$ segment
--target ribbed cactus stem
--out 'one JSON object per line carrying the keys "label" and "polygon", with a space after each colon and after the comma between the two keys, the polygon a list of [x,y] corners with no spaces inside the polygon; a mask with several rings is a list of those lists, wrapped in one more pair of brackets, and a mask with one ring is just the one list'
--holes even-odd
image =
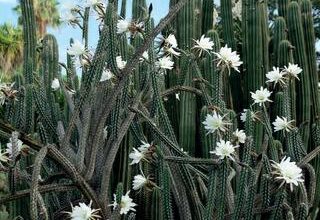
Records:
{"label": "ribbed cactus stem", "polygon": [[[293,63],[293,57],[292,50],[293,52],[293,47],[289,41],[287,40],[282,40],[279,45],[278,49],[278,53],[279,55],[277,61],[279,67],[289,66],[288,65],[289,63]],[[285,108],[290,107],[290,111],[288,108],[287,111],[289,115],[290,113],[290,115],[292,119],[296,119],[296,92],[295,87],[296,89],[295,81],[294,79],[290,79],[284,90],[286,90],[284,92],[289,94],[285,94],[285,95],[289,95],[290,104],[289,106],[285,104],[282,106]]]}
{"label": "ribbed cactus stem", "polygon": [[310,104],[311,100],[310,77],[310,73],[309,73],[305,42],[304,38],[302,22],[301,18],[300,5],[296,2],[291,2],[288,7],[288,20],[289,38],[292,44],[296,48],[293,54],[295,62],[304,70],[300,75],[300,80],[297,84],[298,91],[297,94],[298,101],[297,106],[297,121],[298,125],[302,123],[305,125],[303,125],[302,134],[303,142],[307,147],[309,139],[309,135],[311,114],[311,109]]}
{"label": "ribbed cactus stem", "polygon": [[[192,155],[194,155],[195,149],[195,143],[196,131],[195,127],[196,119],[196,99],[195,95],[190,93],[182,92],[180,95],[180,110],[179,133],[179,144],[187,151]],[[196,0],[190,0],[189,3],[185,5],[179,13],[177,26],[178,32],[178,43],[180,48],[184,50],[190,50],[193,45],[193,39],[195,39],[195,19],[194,15],[195,5]],[[182,85],[187,86],[193,86],[193,71],[189,67],[185,72],[183,76],[181,77]],[[188,58],[180,59],[180,68],[184,68],[181,65],[184,61],[183,60]]]}
{"label": "ribbed cactus stem", "polygon": [[218,187],[219,193],[217,197],[218,201],[217,214],[217,218],[218,220],[222,220],[226,218],[224,218],[225,212],[226,202],[227,181],[228,173],[228,163],[226,159],[222,162],[222,163],[218,169]]}
{"label": "ribbed cactus stem", "polygon": [[282,67],[284,66],[280,66],[278,62],[278,58],[281,59],[279,53],[279,45],[282,40],[286,40],[287,38],[287,31],[285,19],[282,17],[277,17],[274,24],[274,30],[273,43],[273,47],[274,61],[278,64],[275,66],[279,66]]}
{"label": "ribbed cactus stem", "polygon": [[287,14],[288,7],[290,0],[277,0],[278,4],[278,12],[279,16],[286,18]]}
{"label": "ribbed cactus stem", "polygon": [[312,105],[311,110],[312,116],[312,120],[318,120],[320,113],[320,99],[318,89],[318,83],[319,79],[317,69],[317,65],[315,47],[315,39],[314,26],[312,10],[312,5],[310,0],[301,0],[302,25],[303,24],[305,46],[308,65],[307,67],[310,75],[310,85]]}
{"label": "ribbed cactus stem", "polygon": [[209,0],[203,0],[202,9],[203,16],[202,17],[202,32],[203,34],[212,29],[213,27],[213,15],[214,5],[213,1]]}

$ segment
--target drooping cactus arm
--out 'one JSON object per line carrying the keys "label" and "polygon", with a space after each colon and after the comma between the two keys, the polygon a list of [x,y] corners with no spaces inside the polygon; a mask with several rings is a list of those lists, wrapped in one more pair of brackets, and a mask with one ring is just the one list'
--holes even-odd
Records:
{"label": "drooping cactus arm", "polygon": [[[171,8],[168,13],[160,22],[155,28],[146,38],[144,42],[141,47],[139,47],[133,56],[129,61],[125,67],[118,76],[119,82],[115,87],[114,91],[111,91],[106,100],[106,105],[102,107],[105,111],[101,117],[100,120],[97,131],[101,131],[105,124],[105,122],[111,111],[115,103],[116,99],[121,92],[125,85],[127,81],[127,77],[131,74],[137,63],[139,63],[139,58],[142,56],[143,52],[147,50],[149,46],[157,35],[170,23],[177,14],[177,13],[189,0],[182,0]],[[69,142],[75,123],[76,119],[79,115],[82,105],[86,99],[87,95],[85,95],[75,108],[75,110],[71,118],[67,129],[66,134],[62,142],[67,144]],[[90,84],[88,90],[90,92]]]}
{"label": "drooping cactus arm", "polygon": [[[51,184],[43,185],[39,186],[38,191],[41,193],[57,192],[61,192],[70,191],[75,189],[78,187],[74,185],[76,184],[59,184],[53,183],[55,184]],[[1,197],[0,200],[0,204],[4,204],[8,202],[16,200],[30,195],[31,191],[30,189],[25,189],[27,190],[23,190],[17,191],[14,195],[10,195],[5,197]]]}
{"label": "drooping cactus arm", "polygon": [[[59,164],[70,177],[77,186],[79,189],[88,199],[93,201],[94,205],[95,206],[101,208],[102,208],[95,193],[91,187],[77,170],[73,164],[55,147],[49,145],[48,149],[47,156],[51,159]],[[20,131],[19,135],[19,139],[25,144],[33,149],[37,151],[40,151],[44,146],[41,144],[35,141],[26,134]],[[0,121],[0,130],[9,137],[13,131],[18,131],[10,125],[2,121]]]}

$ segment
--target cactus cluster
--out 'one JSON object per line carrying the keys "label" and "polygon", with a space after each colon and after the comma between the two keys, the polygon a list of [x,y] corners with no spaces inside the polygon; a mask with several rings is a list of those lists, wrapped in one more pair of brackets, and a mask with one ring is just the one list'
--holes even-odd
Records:
{"label": "cactus cluster", "polygon": [[[58,42],[53,35],[48,34],[38,40],[32,0],[20,0],[23,22],[24,50],[23,74],[14,74],[11,85],[1,82],[0,161],[0,219],[96,219],[205,219],[317,219],[320,199],[320,123],[320,103],[311,0],[292,1],[282,0],[277,1],[278,15],[274,21],[269,21],[268,1],[246,0],[222,0],[216,17],[217,9],[212,0],[171,0],[168,14],[156,25],[153,18],[153,7],[144,0],[132,0],[132,19],[126,18],[127,0],[91,1],[72,7],[63,21],[83,31],[79,39],[70,39],[66,63],[59,62]],[[97,15],[100,26],[95,52],[90,52],[88,42],[89,16]]]}

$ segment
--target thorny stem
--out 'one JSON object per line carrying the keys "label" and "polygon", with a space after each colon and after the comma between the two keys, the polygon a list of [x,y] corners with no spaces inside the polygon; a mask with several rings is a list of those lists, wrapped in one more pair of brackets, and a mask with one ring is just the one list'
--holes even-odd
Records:
{"label": "thorny stem", "polygon": [[[49,146],[48,149],[47,156],[59,164],[70,177],[74,182],[75,184],[79,189],[88,199],[93,201],[94,205],[102,210],[103,210],[99,202],[96,194],[90,186],[86,181],[76,169],[72,163],[55,147]],[[19,132],[19,139],[25,144],[33,149],[37,151],[40,151],[44,146],[41,144],[35,141],[26,134],[22,132]],[[0,121],[0,130],[5,133],[9,138],[12,132],[17,131],[17,129],[14,129],[11,125],[7,124],[2,121]],[[102,212],[102,216],[105,217],[104,212]]]}
{"label": "thorny stem", "polygon": [[[172,7],[167,14],[147,37],[141,47],[137,49],[137,50],[133,56],[129,61],[125,67],[120,73],[118,78],[119,82],[113,91],[112,90],[106,99],[106,105],[102,108],[106,109],[99,121],[97,128],[103,128],[106,120],[115,104],[117,98],[123,89],[124,86],[126,85],[127,79],[134,69],[139,62],[139,60],[142,55],[148,48],[153,41],[156,36],[170,23],[177,14],[182,7],[190,0],[181,0]],[[79,115],[81,107],[82,107],[82,103],[79,103],[72,116],[68,127],[66,131],[66,136],[62,142],[68,142],[75,124],[74,125],[75,120]],[[83,103],[88,99],[84,98]]]}

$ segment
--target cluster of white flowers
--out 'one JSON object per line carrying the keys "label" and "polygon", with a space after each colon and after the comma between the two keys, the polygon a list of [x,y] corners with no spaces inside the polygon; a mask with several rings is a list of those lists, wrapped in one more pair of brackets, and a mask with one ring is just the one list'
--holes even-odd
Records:
{"label": "cluster of white flowers", "polygon": [[289,63],[288,67],[285,66],[283,70],[281,72],[279,67],[273,67],[273,70],[268,72],[266,75],[267,79],[269,79],[265,82],[270,83],[274,83],[274,87],[278,82],[281,85],[285,85],[286,81],[287,78],[289,77],[299,79],[298,76],[302,71],[302,70],[297,64],[293,64]]}
{"label": "cluster of white flowers", "polygon": [[287,74],[291,77],[298,79],[299,79],[298,77],[298,73],[299,75],[302,71],[302,70],[297,64],[293,64],[289,63],[287,68],[286,65],[284,69],[284,70],[286,74]]}
{"label": "cluster of white flowers", "polygon": [[138,149],[134,148],[133,149],[133,153],[132,151],[129,155],[129,158],[132,159],[132,163],[131,161],[130,165],[137,164],[143,159],[145,158],[146,154],[148,151],[151,145],[152,144],[147,143],[143,141],[140,142],[142,143]]}
{"label": "cluster of white flowers", "polygon": [[[284,85],[286,83],[286,79],[289,77],[299,79],[298,76],[302,71],[302,70],[298,65],[289,63],[288,67],[285,66],[285,67],[281,72],[279,67],[273,67],[273,69],[266,74],[267,81],[265,82],[270,83],[274,83],[274,87],[278,82],[280,85]],[[254,102],[260,106],[267,102],[273,102],[268,98],[271,96],[272,92],[268,90],[269,89],[261,87],[261,88],[255,92],[251,92],[251,96]]]}
{"label": "cluster of white flowers", "polygon": [[114,195],[114,199],[113,203],[109,206],[112,206],[114,210],[119,206],[120,210],[120,214],[126,214],[130,211],[137,211],[134,208],[137,204],[133,202],[132,198],[129,197],[130,190],[124,195],[122,195],[120,202],[120,204],[117,203],[117,197],[115,193]]}
{"label": "cluster of white flowers", "polygon": [[167,70],[172,70],[174,66],[174,61],[172,60],[172,56],[176,56],[177,57],[181,55],[181,54],[178,50],[178,44],[176,38],[173,34],[169,34],[167,38],[162,38],[161,43],[161,51],[160,56],[156,62],[155,64],[157,68],[161,70],[161,73],[164,73],[166,69]]}
{"label": "cluster of white flowers", "polygon": [[302,169],[297,166],[295,162],[290,162],[290,157],[284,157],[281,161],[280,163],[279,163],[272,161],[273,162],[272,166],[274,169],[273,174],[277,176],[276,179],[282,180],[282,186],[285,182],[286,183],[290,185],[291,192],[293,189],[293,185],[298,186],[299,181],[300,182],[304,182],[304,180],[302,178]]}
{"label": "cluster of white flowers", "polygon": [[88,206],[84,203],[78,203],[80,204],[74,207],[72,205],[72,211],[70,212],[65,212],[70,215],[69,216],[71,220],[95,220],[103,218],[99,215],[98,216],[99,210],[100,209],[95,209],[91,208],[92,202],[91,200]]}

